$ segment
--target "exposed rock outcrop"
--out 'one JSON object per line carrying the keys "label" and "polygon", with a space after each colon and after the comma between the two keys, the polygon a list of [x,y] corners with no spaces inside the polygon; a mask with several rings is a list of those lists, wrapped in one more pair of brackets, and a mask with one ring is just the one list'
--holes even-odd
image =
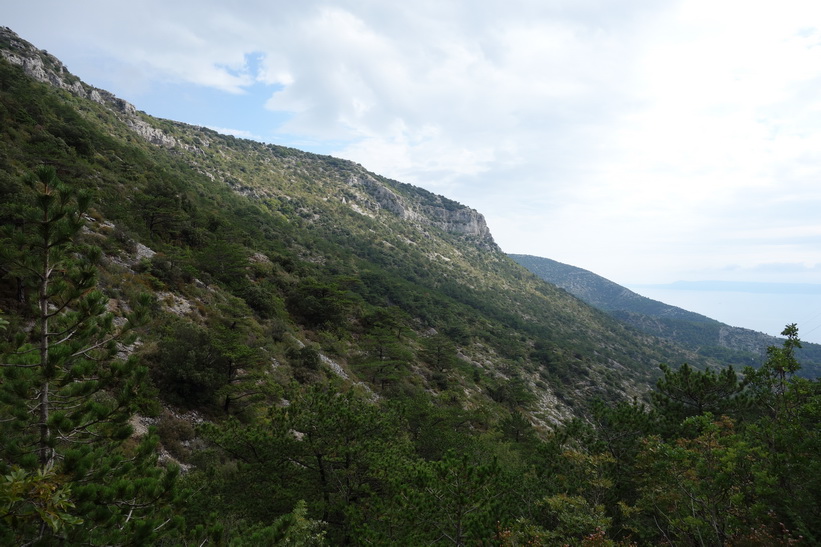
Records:
{"label": "exposed rock outcrop", "polygon": [[89,95],[85,87],[79,79],[70,74],[63,64],[56,58],[44,51],[39,50],[27,42],[21,39],[12,31],[6,27],[0,27],[0,38],[9,43],[11,49],[0,49],[0,54],[10,63],[22,67],[26,74],[37,80],[69,91],[82,97],[89,98]]}
{"label": "exposed rock outcrop", "polygon": [[472,209],[465,207],[465,208],[452,211],[444,208],[424,207],[425,211],[433,220],[433,224],[442,229],[449,232],[482,238],[492,239],[488,226],[483,215]]}
{"label": "exposed rock outcrop", "polygon": [[430,225],[447,232],[476,238],[485,245],[496,246],[483,215],[476,210],[451,202],[445,203],[442,197],[417,189],[418,193],[409,192],[407,196],[391,188],[384,182],[366,174],[350,177],[349,185],[362,188],[374,200],[378,207],[394,214],[407,221],[423,225]]}
{"label": "exposed rock outcrop", "polygon": [[0,27],[0,39],[10,45],[9,49],[0,49],[0,55],[12,64],[22,67],[26,74],[39,81],[68,91],[73,94],[107,106],[121,117],[132,130],[150,143],[168,148],[174,147],[179,144],[175,138],[152,126],[140,116],[137,110],[131,103],[119,98],[107,91],[95,88],[84,83],[77,77],[70,73],[63,63],[55,57],[25,41],[7,27]]}

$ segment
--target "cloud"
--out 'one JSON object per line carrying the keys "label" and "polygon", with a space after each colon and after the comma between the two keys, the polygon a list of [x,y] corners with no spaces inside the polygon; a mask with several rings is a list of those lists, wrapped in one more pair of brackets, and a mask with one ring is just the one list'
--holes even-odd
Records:
{"label": "cloud", "polygon": [[821,274],[821,263],[812,264],[800,263],[767,263],[757,265],[754,269],[758,271],[770,273],[773,272],[779,273],[790,272],[806,273]]}
{"label": "cloud", "polygon": [[[389,175],[436,185],[430,174],[450,173],[445,179],[476,174],[511,165],[531,163],[543,157],[565,156],[573,139],[585,139],[588,148],[599,127],[613,114],[607,111],[627,94],[612,83],[629,61],[629,39],[609,28],[594,28],[585,18],[589,13],[562,13],[560,9],[547,10],[553,18],[530,19],[517,12],[517,7],[482,3],[475,14],[472,4],[451,3],[445,18],[432,17],[432,6],[422,6],[419,14],[399,24],[401,13],[386,17],[377,10],[359,9],[354,13],[342,6],[311,11],[292,32],[304,38],[279,40],[287,53],[279,53],[266,64],[266,73],[286,74],[291,83],[273,95],[267,107],[296,113],[283,129],[290,132],[351,141],[337,151]],[[543,161],[532,167],[552,168]]]}
{"label": "cloud", "polygon": [[235,129],[212,126],[206,126],[210,129],[222,134],[229,135],[245,139],[251,140],[262,141],[260,137],[248,131],[240,129]]}
{"label": "cloud", "polygon": [[[228,120],[186,122],[234,128],[232,135],[278,135],[289,143],[349,158],[381,174],[443,193],[484,213],[497,240],[506,251],[543,255],[589,269],[622,283],[704,277],[718,272],[766,280],[765,263],[821,264],[821,185],[821,93],[821,29],[808,23],[821,20],[821,4],[807,0],[750,3],[732,0],[718,4],[704,0],[654,1],[473,1],[390,3],[368,0],[284,2],[247,1],[228,6],[211,0],[170,2],[142,1],[123,13],[98,0],[77,5],[54,1],[34,0],[34,5],[7,5],[7,22],[28,40],[75,59],[69,66],[110,78],[139,97],[180,83],[254,100],[243,120],[271,119],[271,127],[242,127]],[[781,271],[799,283],[818,272]],[[158,98],[172,104],[176,96]]]}
{"label": "cloud", "polygon": [[680,291],[732,292],[757,294],[806,295],[821,295],[821,284],[813,283],[778,283],[723,281],[678,281],[673,283],[653,285],[634,285],[636,289],[648,288],[655,289],[666,289]]}

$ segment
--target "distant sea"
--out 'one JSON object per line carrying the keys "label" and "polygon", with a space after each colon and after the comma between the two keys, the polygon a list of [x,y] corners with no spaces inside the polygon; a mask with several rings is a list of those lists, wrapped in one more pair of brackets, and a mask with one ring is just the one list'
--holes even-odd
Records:
{"label": "distant sea", "polygon": [[629,289],[643,296],[690,311],[698,313],[732,326],[745,328],[779,337],[786,324],[797,323],[801,340],[821,344],[821,289],[821,285],[734,284],[726,283],[688,283],[680,282],[667,285],[640,285],[628,286]]}

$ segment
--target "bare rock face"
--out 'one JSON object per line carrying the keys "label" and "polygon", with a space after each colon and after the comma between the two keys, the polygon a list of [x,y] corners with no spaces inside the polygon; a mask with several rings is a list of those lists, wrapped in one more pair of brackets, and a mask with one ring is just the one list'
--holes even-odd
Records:
{"label": "bare rock face", "polygon": [[471,236],[482,238],[491,238],[490,232],[483,215],[472,209],[465,208],[452,211],[444,208],[438,208],[426,207],[427,212],[433,219],[434,225],[446,231]]}
{"label": "bare rock face", "polygon": [[5,27],[0,27],[0,36],[10,44],[11,49],[0,51],[1,55],[10,63],[21,67],[28,75],[37,80],[69,91],[80,96],[89,98],[82,83],[77,78],[72,76],[60,61],[46,52],[38,49],[21,39],[12,31]]}
{"label": "bare rock face", "polygon": [[483,215],[473,209],[451,202],[447,204],[442,197],[430,193],[405,195],[391,188],[385,183],[367,174],[351,177],[349,185],[363,189],[375,202],[378,207],[394,214],[405,220],[416,224],[433,226],[447,232],[476,238],[486,246],[496,246]]}
{"label": "bare rock face", "polygon": [[168,135],[161,130],[152,126],[145,121],[135,116],[126,120],[127,126],[144,139],[152,144],[168,148],[174,148],[178,143],[174,137]]}
{"label": "bare rock face", "polygon": [[408,209],[408,205],[403,199],[390,189],[373,178],[369,176],[363,177],[352,177],[352,185],[357,186],[361,186],[370,196],[374,198],[379,207],[393,213],[401,218],[408,220],[416,220],[414,212]]}

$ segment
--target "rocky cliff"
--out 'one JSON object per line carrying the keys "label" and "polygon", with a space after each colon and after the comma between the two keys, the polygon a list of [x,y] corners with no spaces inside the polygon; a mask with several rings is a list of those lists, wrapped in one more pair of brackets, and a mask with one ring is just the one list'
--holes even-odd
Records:
{"label": "rocky cliff", "polygon": [[379,207],[397,215],[408,221],[425,225],[429,225],[451,233],[474,237],[486,245],[495,246],[492,236],[483,215],[475,210],[464,206],[448,207],[448,203],[454,203],[424,191],[408,192],[403,194],[400,190],[412,188],[408,185],[398,185],[405,188],[391,189],[385,181],[378,180],[372,176],[352,176],[349,184],[363,188],[375,201]]}

